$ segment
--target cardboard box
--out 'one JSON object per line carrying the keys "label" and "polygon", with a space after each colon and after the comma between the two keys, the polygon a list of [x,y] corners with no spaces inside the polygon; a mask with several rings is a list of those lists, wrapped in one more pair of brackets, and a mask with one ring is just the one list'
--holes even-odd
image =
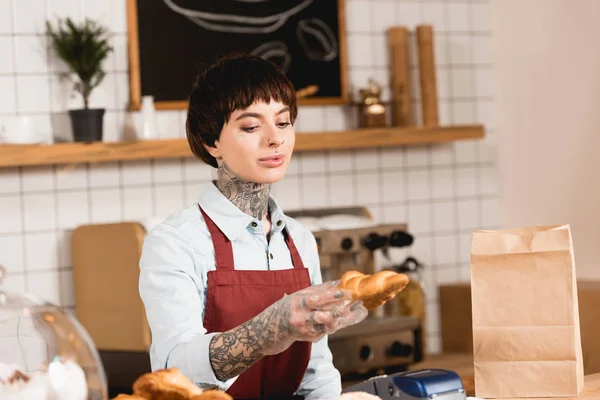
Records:
{"label": "cardboard box", "polygon": [[[465,353],[472,354],[473,348],[471,307],[471,290],[469,282],[459,282],[459,283],[439,285],[441,343],[443,353]],[[578,289],[580,322],[585,375],[600,373],[600,318],[598,318],[598,308],[600,304],[600,281],[593,280],[578,280]]]}

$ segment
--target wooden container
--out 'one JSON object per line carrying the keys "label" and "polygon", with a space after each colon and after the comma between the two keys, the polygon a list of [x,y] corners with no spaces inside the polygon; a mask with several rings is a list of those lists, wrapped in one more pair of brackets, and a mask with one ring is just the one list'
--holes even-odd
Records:
{"label": "wooden container", "polygon": [[395,26],[388,29],[388,40],[391,70],[390,73],[390,82],[392,102],[392,125],[400,127],[413,125],[411,108],[408,41],[408,32],[406,27],[400,26]]}
{"label": "wooden container", "polygon": [[434,48],[434,38],[433,27],[430,25],[419,25],[416,29],[417,40],[419,59],[419,66],[423,123],[424,126],[439,126],[437,87]]}

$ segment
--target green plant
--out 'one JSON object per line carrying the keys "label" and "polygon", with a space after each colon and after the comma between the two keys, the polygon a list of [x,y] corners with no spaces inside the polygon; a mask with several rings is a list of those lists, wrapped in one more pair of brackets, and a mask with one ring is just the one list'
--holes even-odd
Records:
{"label": "green plant", "polygon": [[88,109],[89,98],[93,90],[103,81],[105,74],[102,64],[112,50],[108,40],[108,31],[96,22],[86,18],[82,23],[75,23],[69,18],[59,19],[55,28],[49,21],[46,22],[47,34],[50,39],[52,46],[59,58],[63,60],[78,79],[74,83],[74,90],[82,96],[85,109]]}

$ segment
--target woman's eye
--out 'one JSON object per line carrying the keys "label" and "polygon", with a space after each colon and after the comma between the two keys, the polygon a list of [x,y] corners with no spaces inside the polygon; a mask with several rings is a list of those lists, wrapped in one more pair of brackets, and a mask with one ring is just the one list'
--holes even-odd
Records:
{"label": "woman's eye", "polygon": [[255,131],[260,127],[257,126],[254,126],[250,127],[242,127],[241,129],[246,132],[251,133]]}
{"label": "woman's eye", "polygon": [[285,128],[290,125],[292,124],[289,122],[281,122],[283,123],[278,123],[278,126],[283,129],[284,128]]}

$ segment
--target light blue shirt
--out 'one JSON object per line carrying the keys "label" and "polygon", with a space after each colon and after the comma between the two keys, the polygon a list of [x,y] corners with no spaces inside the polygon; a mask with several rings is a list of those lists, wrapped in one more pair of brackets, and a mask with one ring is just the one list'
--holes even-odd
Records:
{"label": "light blue shirt", "polygon": [[[209,344],[215,333],[208,334],[203,323],[207,284],[207,272],[215,269],[215,256],[211,236],[196,203],[169,216],[165,221],[152,228],[145,238],[140,261],[140,275],[139,288],[152,334],[152,345],[150,351],[152,370],[177,367],[200,387],[227,390],[238,377],[222,382],[216,378],[209,359]],[[270,202],[272,229],[270,241],[266,240],[261,221],[241,211],[220,192],[213,183],[208,183],[199,201],[200,206],[231,241],[236,270],[281,270],[293,268],[290,253],[281,231],[286,228],[293,239],[314,285],[322,282],[319,259],[315,238],[311,232],[291,217],[287,217],[271,197]],[[341,381],[339,373],[332,363],[332,357],[326,336],[313,345],[308,367],[297,394],[310,398],[337,399],[341,393]]]}

